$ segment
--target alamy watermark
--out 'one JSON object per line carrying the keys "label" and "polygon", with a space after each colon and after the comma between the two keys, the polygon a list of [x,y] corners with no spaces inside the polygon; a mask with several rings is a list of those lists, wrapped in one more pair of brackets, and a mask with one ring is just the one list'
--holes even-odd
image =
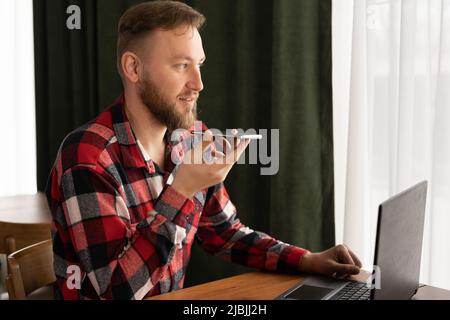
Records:
{"label": "alamy watermark", "polygon": [[374,264],[372,274],[366,281],[366,286],[370,289],[381,289],[381,270],[379,266],[375,265]]}
{"label": "alamy watermark", "polygon": [[81,10],[79,6],[75,5],[69,5],[66,10],[66,14],[70,14],[69,15],[66,21],[66,27],[70,30],[80,30],[81,28]]}
{"label": "alamy watermark", "polygon": [[[213,134],[209,137],[201,133],[192,133],[184,129],[178,129],[173,131],[171,137],[171,142],[178,142],[184,138],[183,151],[185,152],[181,158],[178,149],[172,149],[171,159],[174,164],[178,164],[182,162],[190,164],[214,163],[219,164],[232,164],[236,162],[238,164],[260,164],[264,166],[260,168],[260,175],[274,175],[278,173],[279,167],[279,129],[260,129],[257,131],[254,129],[226,129],[224,133],[220,129],[211,128],[207,130]],[[225,145],[224,140],[219,137],[224,134],[228,136],[253,135],[259,134],[263,139],[255,140],[251,140],[246,151],[242,153],[238,159],[236,159],[236,153],[232,151],[238,147],[238,140],[228,138]],[[202,132],[202,122],[197,120],[194,124],[194,132]],[[211,142],[211,146],[204,150],[198,145],[204,141]]]}
{"label": "alamy watermark", "polygon": [[67,288],[71,290],[75,289],[80,290],[81,288],[81,270],[79,266],[77,265],[69,265],[66,272],[68,276],[66,282]]}

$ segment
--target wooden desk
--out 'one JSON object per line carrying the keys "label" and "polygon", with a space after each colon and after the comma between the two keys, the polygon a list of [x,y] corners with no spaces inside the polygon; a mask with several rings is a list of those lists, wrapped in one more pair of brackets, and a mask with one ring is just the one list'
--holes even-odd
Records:
{"label": "wooden desk", "polygon": [[[199,285],[164,294],[148,298],[148,300],[271,300],[276,298],[282,293],[302,280],[304,276],[298,275],[292,275],[264,272],[251,272]],[[419,289],[415,299],[419,300],[424,299],[441,299],[450,300],[450,291],[428,286]],[[368,273],[363,273],[357,276],[351,278],[355,280],[363,281],[368,278]]]}
{"label": "wooden desk", "polygon": [[160,295],[149,298],[155,300],[198,300],[265,300],[273,299],[286,290],[300,281],[303,277],[296,275],[292,275],[261,272],[251,272],[203,284]]}
{"label": "wooden desk", "polygon": [[16,223],[48,223],[50,226],[51,220],[51,214],[44,193],[40,192],[32,195],[23,195],[4,197],[0,197],[0,221]]}

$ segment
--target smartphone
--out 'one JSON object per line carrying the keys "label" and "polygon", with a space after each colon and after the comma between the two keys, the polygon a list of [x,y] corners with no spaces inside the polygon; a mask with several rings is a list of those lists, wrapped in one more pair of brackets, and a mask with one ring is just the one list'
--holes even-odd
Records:
{"label": "smartphone", "polygon": [[[214,136],[223,137],[228,139],[229,138],[246,139],[253,140],[257,140],[262,139],[262,135],[258,134],[239,134],[239,133],[236,135],[218,134],[214,134]],[[190,133],[195,134],[202,134],[205,132],[201,131],[193,131]]]}

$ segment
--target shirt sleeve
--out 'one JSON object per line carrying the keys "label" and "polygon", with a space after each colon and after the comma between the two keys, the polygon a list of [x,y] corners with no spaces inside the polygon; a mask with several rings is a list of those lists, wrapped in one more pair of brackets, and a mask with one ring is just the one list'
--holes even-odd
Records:
{"label": "shirt sleeve", "polygon": [[193,210],[193,202],[176,192],[170,185],[166,185],[154,204],[153,210],[149,212],[147,218],[135,225],[130,224],[128,209],[124,199],[120,194],[112,178],[87,167],[76,167],[65,172],[61,179],[60,191],[61,205],[69,240],[72,245],[83,272],[90,282],[87,288],[93,288],[98,296],[103,299],[141,299],[165,276],[168,266],[172,259],[177,246],[181,248],[186,234],[185,219]]}
{"label": "shirt sleeve", "polygon": [[294,273],[299,271],[299,265],[302,257],[308,250],[287,244],[272,237],[262,232],[255,231],[244,225],[240,221],[236,216],[237,211],[230,199],[223,183],[212,187],[208,190],[208,194],[199,224],[196,239],[205,251],[218,256],[226,260],[249,267],[264,270],[286,272]]}

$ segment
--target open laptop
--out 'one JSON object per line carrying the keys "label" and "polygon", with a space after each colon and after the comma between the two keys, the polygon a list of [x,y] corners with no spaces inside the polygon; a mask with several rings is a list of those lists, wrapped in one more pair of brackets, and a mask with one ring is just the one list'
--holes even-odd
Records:
{"label": "open laptop", "polygon": [[361,282],[346,280],[341,280],[319,276],[308,276],[301,282],[280,295],[277,299],[286,300],[404,300],[411,299],[419,287],[419,280],[427,187],[427,181],[423,181],[392,197],[379,205],[374,263],[374,273],[368,282]]}

